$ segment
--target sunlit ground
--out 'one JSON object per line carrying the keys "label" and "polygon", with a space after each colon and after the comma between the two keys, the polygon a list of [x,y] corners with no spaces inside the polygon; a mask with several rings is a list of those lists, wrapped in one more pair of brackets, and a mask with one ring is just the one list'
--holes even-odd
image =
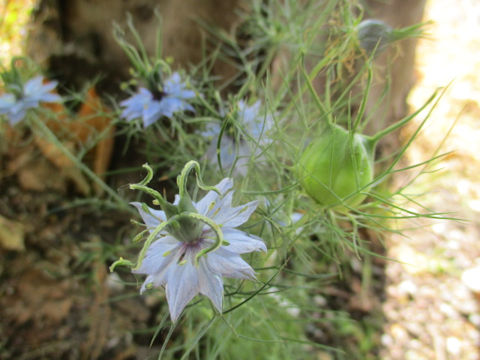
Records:
{"label": "sunlit ground", "polygon": [[[407,232],[408,237],[394,237],[389,245],[388,255],[402,263],[390,262],[387,267],[388,285],[387,291],[388,299],[384,307],[385,314],[388,320],[383,338],[383,359],[479,359],[479,332],[480,318],[477,306],[480,292],[480,69],[480,4],[477,0],[429,0],[424,19],[436,22],[430,28],[431,38],[420,41],[417,51],[417,83],[408,100],[412,108],[417,108],[439,87],[446,86],[451,83],[420,136],[408,150],[409,163],[418,163],[432,157],[444,138],[440,153],[450,153],[426,170],[431,172],[420,177],[409,193],[423,194],[419,198],[422,204],[438,212],[451,212],[447,216],[462,218],[465,222],[443,221],[410,223],[403,226],[425,226],[420,229]],[[417,117],[417,121],[404,134],[412,132],[422,119]]]}

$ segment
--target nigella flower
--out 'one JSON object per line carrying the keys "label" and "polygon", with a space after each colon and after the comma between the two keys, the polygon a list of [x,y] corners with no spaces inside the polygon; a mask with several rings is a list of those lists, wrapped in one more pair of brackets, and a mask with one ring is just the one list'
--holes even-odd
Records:
{"label": "nigella flower", "polygon": [[40,102],[59,102],[63,99],[58,95],[50,92],[55,89],[57,82],[53,81],[49,82],[44,82],[43,76],[38,76],[29,80],[22,86],[14,84],[9,84],[12,88],[14,87],[18,90],[16,94],[8,93],[0,96],[0,114],[5,114],[9,119],[10,124],[14,125],[19,122],[25,117],[27,110],[38,107]]}
{"label": "nigella flower", "polygon": [[186,85],[182,82],[179,74],[175,72],[165,82],[160,98],[156,99],[152,93],[147,88],[140,88],[138,93],[120,103],[124,109],[121,116],[128,121],[133,120],[137,118],[141,118],[143,122],[144,128],[149,126],[163,116],[170,118],[177,112],[186,110],[194,112],[194,108],[186,101],[195,97],[195,92],[191,90],[186,90]]}
{"label": "nigella flower", "polygon": [[182,83],[180,76],[176,71],[170,78],[166,80],[163,90],[165,94],[161,101],[162,112],[166,117],[170,117],[176,112],[188,110],[193,112],[194,108],[186,101],[195,97],[195,92],[191,90],[187,90],[185,83]]}
{"label": "nigella flower", "polygon": [[[245,101],[240,100],[237,105],[238,109],[237,116],[238,125],[243,128],[247,136],[242,137],[238,143],[230,136],[223,134],[220,143],[220,158],[222,163],[222,167],[226,168],[231,167],[235,162],[235,172],[240,175],[245,175],[247,170],[248,157],[251,155],[254,148],[258,151],[257,144],[264,145],[269,145],[272,141],[268,133],[273,126],[273,120],[271,115],[261,113],[261,101],[259,100],[252,105],[247,105]],[[206,137],[211,137],[212,141],[206,155],[211,162],[216,162],[217,158],[217,145],[221,127],[217,124],[209,123],[205,131],[200,134]],[[253,139],[253,144],[246,141]]]}
{"label": "nigella flower", "polygon": [[260,110],[261,106],[261,101],[257,100],[254,104],[249,106],[242,99],[238,103],[238,118],[240,123],[245,129],[248,134],[256,141],[260,144],[265,145],[270,144],[273,140],[267,135],[273,126],[273,120],[270,114],[261,114]]}
{"label": "nigella flower", "polygon": [[[257,200],[240,206],[232,206],[233,189],[233,181],[227,177],[215,187],[218,192],[211,190],[198,202],[190,202],[193,206],[192,211],[201,218],[207,219],[217,225],[223,235],[224,243],[212,250],[212,246],[217,239],[217,233],[212,226],[203,221],[195,232],[196,225],[191,227],[177,225],[172,232],[168,227],[159,232],[154,242],[149,246],[139,267],[132,272],[148,275],[142,287],[141,292],[150,287],[165,286],[166,296],[172,321],[176,321],[187,304],[198,294],[206,295],[220,313],[222,309],[223,287],[222,277],[245,279],[255,279],[255,274],[250,265],[241,258],[240,254],[261,250],[266,251],[266,247],[261,239],[236,228],[246,222],[257,207]],[[147,228],[151,233],[162,223],[169,220],[165,211],[152,209],[139,203],[132,203],[138,210]],[[183,201],[178,196],[174,207]],[[205,253],[206,248],[212,251]],[[185,213],[179,212],[180,216]]]}
{"label": "nigella flower", "polygon": [[[237,144],[231,136],[224,134],[220,141],[220,149],[219,154],[222,167],[226,169],[235,165],[234,170],[234,174],[245,176],[247,171],[248,159],[250,153],[250,149],[246,143],[242,141]],[[206,131],[201,133],[203,136],[213,138],[208,148],[205,156],[210,162],[214,163],[218,162],[217,153],[217,148],[218,138],[221,126],[210,123],[207,127]]]}
{"label": "nigella flower", "polygon": [[160,101],[154,99],[152,93],[148,90],[144,88],[140,88],[138,93],[127,99],[121,102],[120,101],[120,105],[125,108],[122,113],[121,116],[128,121],[133,120],[137,118],[142,118],[144,127],[144,129],[156,121],[161,117],[161,110]]}

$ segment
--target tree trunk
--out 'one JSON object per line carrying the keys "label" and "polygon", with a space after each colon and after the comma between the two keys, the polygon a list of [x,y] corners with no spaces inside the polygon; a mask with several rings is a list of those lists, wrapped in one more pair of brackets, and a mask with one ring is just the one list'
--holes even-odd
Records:
{"label": "tree trunk", "polygon": [[[239,21],[238,7],[246,8],[248,0],[157,0],[42,0],[34,13],[33,30],[29,37],[29,53],[37,62],[45,64],[56,78],[74,88],[78,88],[101,73],[104,79],[100,84],[100,89],[114,93],[118,91],[118,82],[128,78],[129,63],[122,50],[113,37],[113,23],[118,23],[122,28],[126,28],[126,14],[130,13],[148,53],[153,53],[155,48],[155,37],[160,22],[154,11],[159,13],[162,20],[164,57],[174,57],[174,67],[183,67],[200,62],[202,58],[202,41],[205,31],[196,20],[200,19],[205,23],[231,33]],[[373,133],[405,115],[408,110],[406,104],[406,97],[414,81],[413,70],[416,40],[410,39],[402,41],[378,57],[374,81],[367,104],[367,116],[373,117],[367,132]],[[394,28],[404,27],[421,21],[426,0],[366,0],[366,16],[381,19]],[[214,68],[214,74],[227,78],[234,73],[233,67],[224,62],[217,61]],[[391,82],[387,96],[377,107],[388,78]],[[388,140],[393,143],[397,136]]]}
{"label": "tree trunk", "polygon": [[[374,133],[408,114],[407,96],[415,82],[414,71],[415,54],[417,39],[407,39],[400,42],[381,55],[376,60],[375,74],[366,109],[367,115],[372,117],[367,132]],[[422,19],[426,1],[422,0],[367,0],[368,17],[382,20],[393,28],[400,28],[419,23]],[[398,134],[391,134],[382,140],[382,148],[388,153],[399,145]],[[378,107],[377,103],[381,98],[387,82],[390,81],[389,91]]]}
{"label": "tree trunk", "polygon": [[[41,0],[34,13],[32,30],[29,35],[28,46],[28,54],[37,62],[46,65],[56,78],[70,85],[79,86],[101,73],[106,77],[101,84],[105,90],[116,90],[111,84],[128,77],[129,63],[121,48],[116,42],[113,35],[113,24],[117,23],[121,28],[126,28],[127,14],[130,14],[148,53],[153,54],[156,46],[156,36],[160,21],[156,11],[161,17],[163,57],[173,57],[175,67],[185,67],[189,64],[198,63],[202,58],[202,41],[206,32],[196,20],[200,20],[209,25],[230,32],[239,20],[236,10],[243,5],[244,0],[180,0]],[[227,74],[233,71],[227,64],[218,62],[213,71],[218,74]]]}

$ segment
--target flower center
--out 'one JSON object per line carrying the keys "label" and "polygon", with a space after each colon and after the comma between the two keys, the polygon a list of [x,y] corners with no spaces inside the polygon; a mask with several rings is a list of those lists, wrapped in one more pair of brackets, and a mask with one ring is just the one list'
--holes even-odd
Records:
{"label": "flower center", "polygon": [[178,260],[178,264],[185,260],[186,254],[190,254],[194,255],[204,248],[203,244],[205,243],[206,239],[204,236],[208,231],[203,231],[202,233],[199,237],[192,241],[186,242],[182,242],[182,244],[180,250],[180,256]]}
{"label": "flower center", "polygon": [[166,92],[155,89],[152,92],[152,94],[155,100],[160,100],[166,96],[167,94]]}

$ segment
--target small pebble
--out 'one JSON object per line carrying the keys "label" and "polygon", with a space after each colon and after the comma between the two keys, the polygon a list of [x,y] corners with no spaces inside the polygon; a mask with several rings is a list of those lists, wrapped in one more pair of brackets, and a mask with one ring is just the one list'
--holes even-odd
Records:
{"label": "small pebble", "polygon": [[467,286],[470,290],[476,293],[480,292],[480,266],[476,266],[463,272],[461,279],[463,284]]}
{"label": "small pebble", "polygon": [[461,350],[462,346],[462,343],[458,338],[454,337],[448,337],[446,340],[446,346],[448,353],[452,354],[452,355],[456,356],[460,355]]}

